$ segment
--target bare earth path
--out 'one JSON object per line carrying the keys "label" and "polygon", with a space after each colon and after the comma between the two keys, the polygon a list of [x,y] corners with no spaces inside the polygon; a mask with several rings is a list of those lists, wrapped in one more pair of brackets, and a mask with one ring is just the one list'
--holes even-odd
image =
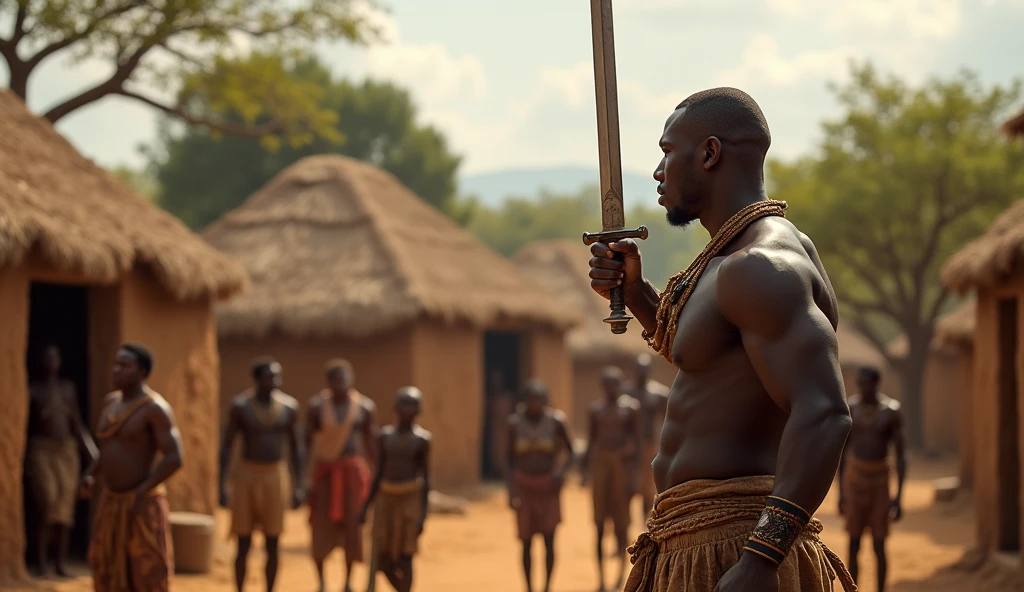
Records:
{"label": "bare earth path", "polygon": [[[973,520],[968,499],[962,499],[935,507],[930,479],[951,474],[951,464],[920,461],[912,466],[912,477],[905,495],[905,519],[896,526],[889,545],[892,592],[945,592],[983,590],[994,592],[1024,590],[1019,580],[984,568],[969,574],[939,569],[957,562],[973,540]],[[484,591],[489,592],[522,592],[524,588],[518,562],[519,551],[511,512],[506,508],[504,496],[497,489],[494,494],[470,505],[467,516],[431,516],[415,563],[418,592]],[[559,557],[553,592],[592,592],[597,588],[594,570],[594,536],[588,492],[572,482],[566,489],[563,505],[563,523],[557,542]],[[282,544],[282,561],[276,589],[287,592],[314,592],[316,575],[307,553],[309,541],[305,510],[290,514]],[[220,543],[213,573],[202,577],[177,575],[172,588],[179,592],[232,591],[231,566],[233,546],[225,541],[226,515],[218,516]],[[822,539],[846,561],[847,546],[833,491],[817,516],[826,524]],[[68,582],[40,582],[32,589],[60,592],[84,592],[92,589],[89,577],[83,576]],[[261,541],[251,556],[246,592],[263,592]],[[864,543],[861,560],[861,591],[874,592],[874,560],[869,541]],[[330,592],[341,590],[341,558],[337,555],[330,560],[328,582]],[[534,549],[538,583],[543,569],[542,547],[539,540]],[[357,567],[354,592],[365,591],[366,571]],[[388,591],[392,588],[381,577],[377,590]],[[615,570],[615,561],[608,562],[609,580]],[[639,524],[634,525],[634,534],[639,533]]]}

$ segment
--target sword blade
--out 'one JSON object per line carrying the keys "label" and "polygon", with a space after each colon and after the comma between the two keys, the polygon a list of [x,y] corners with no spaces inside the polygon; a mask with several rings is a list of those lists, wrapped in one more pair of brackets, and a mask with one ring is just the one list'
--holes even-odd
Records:
{"label": "sword blade", "polygon": [[611,0],[591,0],[591,17],[597,116],[600,172],[600,183],[602,198],[602,225],[604,231],[623,229],[625,225],[624,212],[616,76],[612,8]]}

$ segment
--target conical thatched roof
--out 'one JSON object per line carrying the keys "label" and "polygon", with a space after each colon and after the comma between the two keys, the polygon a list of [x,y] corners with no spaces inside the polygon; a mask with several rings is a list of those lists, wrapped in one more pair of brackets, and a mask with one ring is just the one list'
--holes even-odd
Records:
{"label": "conical thatched roof", "polygon": [[964,246],[944,264],[941,275],[942,282],[950,289],[963,293],[975,287],[992,287],[1014,275],[1024,270],[1024,200],[1018,200],[996,218],[983,235]]}
{"label": "conical thatched roof", "polygon": [[287,168],[239,207],[212,224],[203,234],[210,243],[243,264],[252,277],[252,290],[218,309],[219,329],[221,336],[263,336],[277,331],[295,337],[321,336],[362,337],[389,330],[421,317],[486,326],[505,319],[526,321],[567,329],[580,317],[519,272],[514,265],[486,248],[477,239],[408,190],[395,177],[376,167],[344,156],[310,156]]}
{"label": "conical thatched roof", "polygon": [[1013,138],[1024,136],[1024,109],[1021,112],[1006,122],[1001,126],[1004,133]]}
{"label": "conical thatched roof", "polygon": [[205,296],[226,297],[239,291],[246,284],[245,271],[192,234],[180,221],[134,193],[125,184],[78,153],[49,123],[31,114],[20,99],[7,90],[0,90],[0,268],[18,265],[30,254],[59,270],[82,274],[98,283],[111,283],[136,266],[147,267],[173,296],[184,301]]}
{"label": "conical thatched roof", "polygon": [[512,259],[523,272],[537,280],[552,294],[574,309],[583,313],[585,321],[569,333],[569,345],[576,359],[590,359],[597,360],[616,355],[636,355],[642,353],[650,353],[647,345],[641,336],[642,328],[637,321],[632,321],[626,335],[613,335],[603,319],[609,315],[608,302],[591,289],[589,275],[589,248],[580,242],[565,240],[544,240],[525,245]]}

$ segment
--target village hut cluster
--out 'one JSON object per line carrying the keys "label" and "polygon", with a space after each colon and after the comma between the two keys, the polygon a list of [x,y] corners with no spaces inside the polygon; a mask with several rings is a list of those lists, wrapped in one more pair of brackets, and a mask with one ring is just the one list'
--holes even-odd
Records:
{"label": "village hut cluster", "polygon": [[[0,389],[4,394],[4,412],[0,416],[0,582],[19,579],[24,576],[23,460],[28,410],[27,355],[51,341],[63,350],[66,376],[75,383],[83,416],[93,426],[109,388],[110,367],[119,342],[140,341],[150,344],[156,360],[151,386],[164,393],[178,414],[187,465],[169,484],[169,499],[173,509],[211,514],[215,507],[218,381],[220,376],[213,307],[215,302],[241,291],[247,282],[241,267],[206,244],[172,216],[138,196],[111,175],[84,158],[47,123],[30,114],[18,97],[0,90]],[[87,530],[88,502],[77,513],[76,533]]]}

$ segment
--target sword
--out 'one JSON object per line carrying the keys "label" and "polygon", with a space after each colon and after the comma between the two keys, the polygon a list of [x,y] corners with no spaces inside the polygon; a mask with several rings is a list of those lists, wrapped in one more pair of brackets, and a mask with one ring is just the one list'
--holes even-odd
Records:
{"label": "sword", "polygon": [[[583,243],[589,245],[598,242],[608,243],[629,238],[646,239],[649,231],[643,226],[630,230],[625,228],[616,81],[612,11],[611,0],[591,0],[591,16],[597,115],[600,174],[600,185],[602,196],[602,233],[583,233]],[[613,335],[626,333],[628,322],[633,318],[626,314],[622,286],[611,289],[610,297],[611,315],[603,320],[609,324]],[[621,260],[622,253],[614,253],[615,258]]]}

